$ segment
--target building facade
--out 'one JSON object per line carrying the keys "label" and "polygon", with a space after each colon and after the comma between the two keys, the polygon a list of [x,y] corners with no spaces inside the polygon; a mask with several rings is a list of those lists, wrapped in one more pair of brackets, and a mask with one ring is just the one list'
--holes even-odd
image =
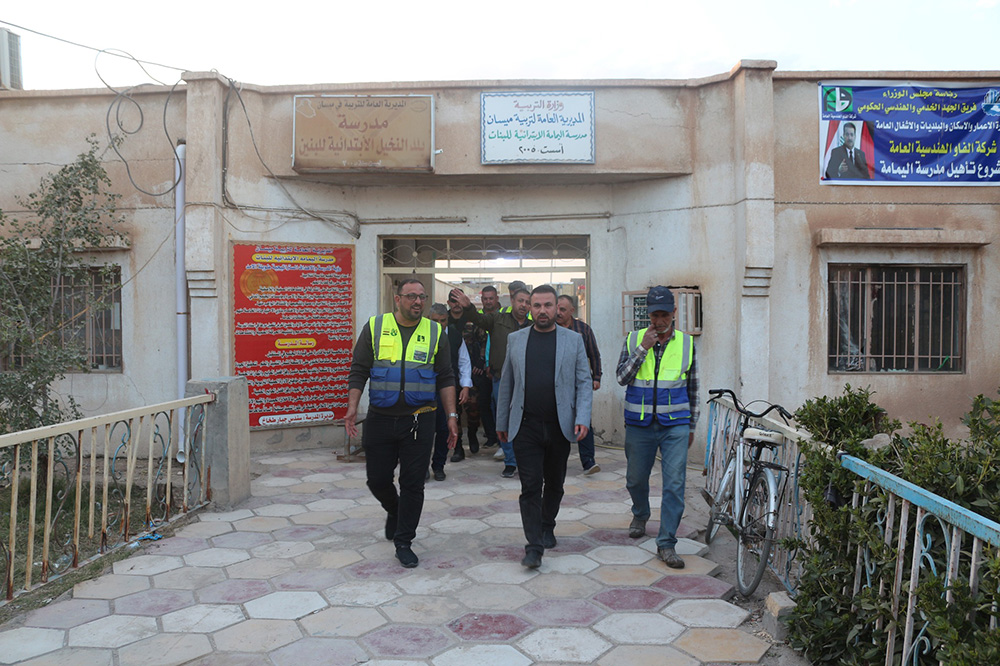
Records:
{"label": "building facade", "polygon": [[[87,412],[106,412],[177,397],[178,357],[196,379],[254,372],[271,391],[261,410],[267,412],[287,387],[266,376],[268,354],[245,344],[270,332],[251,315],[263,296],[298,294],[310,308],[336,323],[320,333],[340,346],[324,357],[331,409],[309,408],[309,416],[252,420],[256,450],[342,442],[342,430],[331,424],[346,397],[344,355],[369,317],[390,306],[394,282],[410,274],[421,278],[439,302],[453,284],[476,294],[482,285],[522,279],[532,285],[550,281],[576,296],[601,345],[605,379],[594,400],[594,425],[600,439],[622,442],[622,397],[613,375],[625,332],[642,316],[642,295],[650,285],[674,286],[683,327],[696,334],[703,400],[709,387],[733,387],[745,400],[768,399],[793,409],[811,396],[840,393],[845,383],[873,388],[877,402],[902,421],[941,419],[951,435],[976,393],[994,394],[1000,384],[1000,358],[986,324],[1000,312],[997,235],[1000,197],[998,188],[821,183],[823,152],[818,86],[824,81],[927,82],[930,86],[990,86],[1000,73],[778,72],[772,61],[744,61],[727,73],[705,79],[662,81],[490,81],[260,87],[238,84],[213,73],[187,73],[178,88],[142,87],[123,96],[99,90],[0,92],[0,209],[16,215],[16,198],[35,189],[42,174],[82,153],[87,135],[122,134],[119,154],[107,152],[105,165],[123,201],[129,247],[104,251],[99,258],[121,265],[120,364],[66,377],[59,390],[74,395]],[[378,133],[409,112],[390,116],[389,99],[429,103],[431,124],[392,138]],[[350,148],[351,131],[364,148],[378,144],[387,161],[404,141],[415,148],[412,164],[380,163],[362,150],[339,162],[328,156]],[[269,347],[321,355],[307,326],[291,326]],[[348,267],[333,292],[310,296],[320,273],[302,264]],[[353,103],[317,130],[302,119],[327,102]],[[177,142],[184,142],[183,201],[175,201]],[[175,304],[174,281],[180,269],[188,313]],[[382,116],[359,111],[357,101],[385,103]],[[570,106],[581,100],[590,107],[546,116],[555,104]],[[187,341],[178,332],[178,312],[189,315]],[[308,282],[281,293],[292,274]],[[328,296],[337,307],[313,307]],[[175,245],[182,216],[184,245]]]}

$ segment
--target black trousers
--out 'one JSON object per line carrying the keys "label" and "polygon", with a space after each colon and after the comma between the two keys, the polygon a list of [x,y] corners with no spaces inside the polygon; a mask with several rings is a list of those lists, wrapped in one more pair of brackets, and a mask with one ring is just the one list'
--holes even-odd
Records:
{"label": "black trousers", "polygon": [[[370,413],[364,423],[362,442],[366,457],[367,486],[388,514],[397,516],[397,528],[393,539],[396,546],[410,546],[414,537],[423,507],[425,477],[430,459],[435,427],[435,412],[427,412],[415,416],[393,417]],[[394,473],[398,463],[399,469],[399,492],[394,483]]]}
{"label": "black trousers", "polygon": [[480,419],[487,442],[491,443],[495,443],[497,439],[495,416],[492,403],[492,394],[493,384],[492,379],[483,375],[473,375],[473,384],[477,391],[477,400],[479,409]]}
{"label": "black trousers", "polygon": [[524,419],[521,423],[513,443],[521,486],[519,504],[523,528],[527,543],[525,550],[543,552],[542,536],[545,531],[554,529],[564,491],[564,484],[570,447],[556,422],[546,422]]}

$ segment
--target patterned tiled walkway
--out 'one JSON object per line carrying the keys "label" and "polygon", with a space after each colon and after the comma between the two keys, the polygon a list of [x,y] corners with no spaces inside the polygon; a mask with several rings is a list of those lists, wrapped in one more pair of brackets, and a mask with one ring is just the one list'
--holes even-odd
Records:
{"label": "patterned tiled walkway", "polygon": [[[733,586],[713,576],[719,567],[703,557],[705,546],[683,538],[678,549],[688,566],[682,571],[669,570],[656,557],[652,538],[628,539],[629,506],[624,488],[624,456],[619,450],[598,450],[602,473],[584,478],[573,454],[557,530],[558,547],[547,551],[539,570],[522,568],[523,541],[518,510],[519,480],[501,478],[491,450],[446,467],[447,481],[427,483],[425,508],[414,549],[421,559],[418,569],[402,569],[393,556],[393,545],[382,537],[384,513],[365,488],[364,463],[339,463],[333,450],[316,450],[256,457],[252,498],[234,511],[202,514],[198,520],[115,565],[112,572],[75,586],[71,594],[0,628],[0,663],[69,665],[266,664],[299,666],[338,664],[461,666],[584,663],[633,666],[674,664],[759,663],[771,644],[742,626],[749,612],[729,602]],[[691,527],[681,524],[684,535],[695,536]]]}

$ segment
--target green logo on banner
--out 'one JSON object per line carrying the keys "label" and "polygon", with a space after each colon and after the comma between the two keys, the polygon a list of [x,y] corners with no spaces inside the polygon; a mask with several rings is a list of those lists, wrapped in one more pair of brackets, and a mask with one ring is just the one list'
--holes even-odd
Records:
{"label": "green logo on banner", "polygon": [[853,111],[853,99],[852,88],[840,87],[824,87],[822,91],[823,108],[823,112],[829,112],[840,113]]}

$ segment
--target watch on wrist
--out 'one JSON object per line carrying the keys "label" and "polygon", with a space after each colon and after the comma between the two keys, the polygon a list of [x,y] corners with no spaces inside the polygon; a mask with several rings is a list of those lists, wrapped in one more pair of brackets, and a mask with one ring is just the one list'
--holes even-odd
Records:
{"label": "watch on wrist", "polygon": [[458,419],[459,415],[459,414],[455,412],[452,412],[447,414],[447,418],[453,418]]}

